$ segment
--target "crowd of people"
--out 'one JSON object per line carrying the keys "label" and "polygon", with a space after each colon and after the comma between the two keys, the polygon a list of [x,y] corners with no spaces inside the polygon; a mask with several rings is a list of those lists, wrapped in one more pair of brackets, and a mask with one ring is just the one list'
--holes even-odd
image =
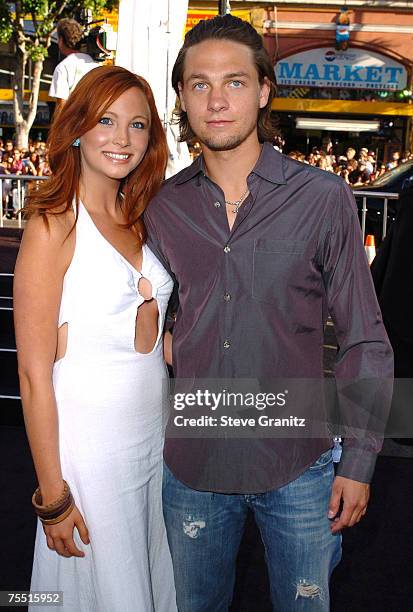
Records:
{"label": "crowd of people", "polygon": [[[16,176],[27,175],[35,177],[43,176],[47,176],[51,174],[47,156],[47,146],[45,142],[29,140],[28,148],[18,148],[11,139],[4,140],[0,139],[0,175],[11,175]],[[3,215],[7,218],[15,218],[22,203],[17,184],[17,179],[9,178],[3,178],[2,183]],[[27,184],[23,183],[21,193],[26,191]]]}
{"label": "crowd of people", "polygon": [[352,147],[348,147],[344,155],[334,155],[332,147],[327,147],[326,150],[314,148],[309,154],[305,154],[298,150],[293,150],[288,153],[289,157],[336,174],[340,176],[350,185],[356,187],[367,185],[371,183],[380,177],[389,170],[396,168],[399,164],[408,160],[413,159],[413,153],[409,151],[402,154],[398,151],[394,152],[390,160],[386,163],[383,161],[377,160],[375,152],[364,147],[357,150]]}
{"label": "crowd of people", "polygon": [[[413,158],[413,152],[407,151],[403,153],[397,151],[393,152],[391,159],[386,163],[377,159],[375,151],[364,147],[357,150],[352,147],[348,147],[343,155],[335,155],[331,144],[323,148],[314,147],[310,153],[306,154],[299,150],[291,150],[287,155],[291,158],[336,174],[340,176],[351,186],[358,187],[370,184],[389,170],[393,169],[402,163]],[[4,140],[0,139],[0,174],[40,176],[49,176],[51,172],[47,157],[47,144],[42,141],[29,140],[28,148],[17,148],[12,139]],[[20,206],[20,202],[17,196],[17,186],[16,181],[9,179],[3,179],[3,213],[5,217],[14,219]],[[198,142],[190,144],[191,158],[195,159],[202,152]],[[285,152],[285,140],[278,138],[274,148]]]}
{"label": "crowd of people", "polygon": [[47,146],[45,142],[41,141],[35,141],[29,140],[28,148],[17,148],[14,143],[10,138],[4,142],[0,138],[0,169],[2,174],[42,176],[49,175],[50,171],[47,158]]}

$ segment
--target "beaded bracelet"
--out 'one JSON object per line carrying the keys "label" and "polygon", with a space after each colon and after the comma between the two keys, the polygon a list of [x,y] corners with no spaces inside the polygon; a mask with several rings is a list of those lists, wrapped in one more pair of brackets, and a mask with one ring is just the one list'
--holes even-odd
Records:
{"label": "beaded bracelet", "polygon": [[74,508],[74,500],[70,490],[70,488],[66,481],[63,481],[64,485],[64,489],[62,495],[55,501],[46,505],[42,505],[42,498],[40,488],[37,488],[32,497],[32,503],[36,513],[44,525],[45,524],[56,524],[64,520]]}

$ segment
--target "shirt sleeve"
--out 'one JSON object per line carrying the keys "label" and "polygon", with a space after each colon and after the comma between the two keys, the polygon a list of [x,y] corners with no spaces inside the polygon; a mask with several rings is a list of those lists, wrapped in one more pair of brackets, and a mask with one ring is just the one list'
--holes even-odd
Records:
{"label": "shirt sleeve", "polygon": [[336,356],[335,371],[340,429],[344,438],[343,453],[337,470],[338,475],[362,482],[370,482],[378,453],[382,446],[384,432],[391,405],[393,374],[393,352],[385,330],[363,244],[354,197],[350,189],[344,182],[339,187],[339,194],[335,193],[330,217],[327,221],[322,250],[322,273],[327,299],[327,305],[334,325],[339,348]]}
{"label": "shirt sleeve", "polygon": [[167,271],[173,280],[174,286],[171,297],[169,301],[165,322],[165,331],[172,330],[175,322],[177,312],[179,307],[178,286],[175,275],[172,271],[169,263],[163,252],[161,241],[159,239],[156,230],[156,225],[151,211],[154,201],[152,201],[150,207],[145,211],[144,218],[145,225],[147,232],[147,244],[151,250]]}
{"label": "shirt sleeve", "polygon": [[66,70],[59,65],[55,69],[53,74],[52,81],[49,91],[49,96],[55,98],[66,100],[68,99],[70,92],[68,80]]}

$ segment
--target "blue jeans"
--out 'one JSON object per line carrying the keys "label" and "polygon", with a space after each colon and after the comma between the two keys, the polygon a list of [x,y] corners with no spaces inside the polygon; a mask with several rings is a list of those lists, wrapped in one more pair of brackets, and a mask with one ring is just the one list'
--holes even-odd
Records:
{"label": "blue jeans", "polygon": [[260,494],[226,494],[196,491],[186,486],[176,479],[168,468],[164,466],[163,506],[169,544],[173,561],[178,610],[182,612],[227,612],[233,596],[236,559],[248,509],[252,510],[263,541],[269,576],[273,608],[278,612],[327,612],[329,608],[329,577],[341,558],[341,536],[331,534],[327,512],[334,474],[331,451],[329,450],[298,478],[281,488]]}

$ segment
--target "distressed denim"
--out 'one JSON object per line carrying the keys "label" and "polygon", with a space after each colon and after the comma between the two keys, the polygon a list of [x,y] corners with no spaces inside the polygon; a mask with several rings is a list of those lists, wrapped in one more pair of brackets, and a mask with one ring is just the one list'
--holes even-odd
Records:
{"label": "distressed denim", "polygon": [[261,494],[227,494],[197,491],[186,486],[176,479],[166,465],[164,469],[163,506],[169,544],[172,555],[179,612],[227,612],[231,603],[234,585],[236,559],[248,509],[252,510],[263,541],[270,582],[271,596],[274,610],[278,612],[327,612],[329,608],[329,577],[341,558],[341,536],[331,534],[327,513],[334,473],[331,450],[328,450],[311,466],[297,478],[283,487]]}

